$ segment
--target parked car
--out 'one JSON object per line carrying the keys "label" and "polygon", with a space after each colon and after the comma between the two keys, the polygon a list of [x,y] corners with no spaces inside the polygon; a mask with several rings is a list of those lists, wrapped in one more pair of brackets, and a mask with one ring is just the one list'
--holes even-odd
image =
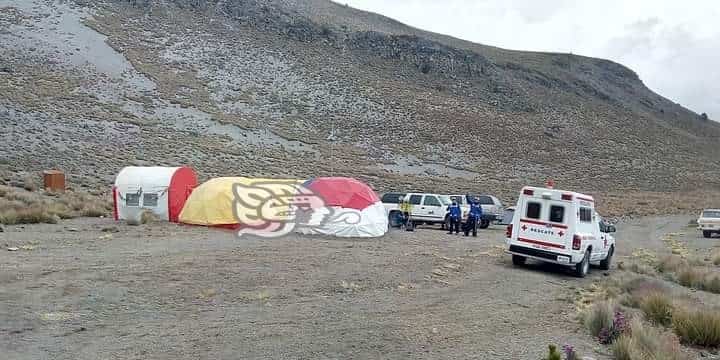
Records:
{"label": "parked car", "polygon": [[711,238],[713,234],[720,234],[720,209],[705,209],[701,214],[697,221],[698,225],[698,229],[702,231],[703,236],[706,238]]}
{"label": "parked car", "polygon": [[399,204],[400,200],[404,198],[406,194],[398,192],[390,192],[382,195],[381,200],[385,208],[388,215],[389,225],[392,227],[399,227],[401,224],[397,222],[399,218],[396,214],[399,210]]}
{"label": "parked car", "polygon": [[481,206],[484,214],[491,216],[491,221],[494,222],[501,221],[504,213],[504,207],[501,201],[497,197],[489,195],[479,195],[475,197]]}
{"label": "parked car", "polygon": [[512,223],[512,220],[514,216],[515,209],[514,205],[510,207],[506,208],[502,217],[502,220],[499,221],[498,224],[503,225],[508,225]]}
{"label": "parked car", "polygon": [[[489,227],[490,224],[502,220],[503,210],[502,203],[496,197],[488,195],[481,195],[477,196],[471,195],[449,195],[450,199],[458,202],[461,207],[463,214],[463,222],[467,217],[470,201],[468,198],[477,200],[482,208],[482,216],[479,227],[482,229]],[[449,219],[447,219],[445,226],[449,226]]]}
{"label": "parked car", "polygon": [[410,216],[412,221],[416,224],[422,223],[431,225],[436,224],[444,224],[447,212],[447,207],[451,202],[450,198],[446,195],[427,193],[410,193],[405,195],[404,201],[410,202],[411,208],[411,212]]}
{"label": "parked car", "polygon": [[596,212],[594,199],[590,196],[578,193],[549,188],[525,187],[521,192],[511,224],[507,226],[506,234],[508,251],[512,256],[513,263],[518,266],[524,264],[528,258],[573,267],[576,276],[585,277],[589,271],[591,263],[599,263],[600,269],[609,270],[615,249],[615,238],[610,234],[616,231],[614,226],[606,223]]}

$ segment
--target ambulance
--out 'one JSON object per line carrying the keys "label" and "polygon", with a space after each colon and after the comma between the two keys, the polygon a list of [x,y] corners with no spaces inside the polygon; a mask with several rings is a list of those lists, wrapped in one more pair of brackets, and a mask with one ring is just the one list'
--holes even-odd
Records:
{"label": "ambulance", "polygon": [[511,223],[507,227],[506,236],[507,250],[512,256],[513,265],[520,266],[530,259],[564,265],[572,268],[575,275],[584,278],[589,272],[591,263],[596,264],[603,270],[609,270],[615,249],[615,239],[611,234],[616,231],[614,226],[608,224],[597,214],[593,197],[579,193],[551,188],[531,187],[524,187],[520,194]]}

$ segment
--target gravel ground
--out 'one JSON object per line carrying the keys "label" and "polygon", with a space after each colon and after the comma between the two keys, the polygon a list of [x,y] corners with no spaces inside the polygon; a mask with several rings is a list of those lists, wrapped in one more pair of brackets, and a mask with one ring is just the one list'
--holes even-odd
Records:
{"label": "gravel ground", "polygon": [[[309,358],[433,358],[540,359],[548,343],[569,343],[596,359],[608,359],[603,349],[579,327],[573,302],[577,290],[605,278],[598,268],[586,279],[576,279],[557,266],[531,265],[514,269],[502,251],[504,229],[498,225],[481,232],[477,238],[448,235],[437,229],[420,229],[414,233],[395,231],[380,239],[358,240],[294,236],[268,240],[239,238],[227,231],[159,223],[136,227],[118,225],[108,219],[76,219],[56,225],[7,226],[0,236],[0,244],[20,250],[0,252],[0,349],[9,359],[82,359]],[[618,243],[620,258],[637,247],[663,248],[662,235],[684,231],[690,247],[711,248],[719,239],[705,240],[687,226],[689,218],[643,218],[619,224]]]}

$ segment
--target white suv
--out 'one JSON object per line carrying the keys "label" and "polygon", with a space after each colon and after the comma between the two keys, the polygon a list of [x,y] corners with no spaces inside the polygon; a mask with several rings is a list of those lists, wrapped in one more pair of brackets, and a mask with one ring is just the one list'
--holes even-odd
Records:
{"label": "white suv", "polygon": [[448,205],[450,205],[451,201],[449,196],[445,195],[426,193],[409,193],[405,195],[404,200],[410,203],[411,207],[411,219],[414,223],[437,224],[444,224]]}

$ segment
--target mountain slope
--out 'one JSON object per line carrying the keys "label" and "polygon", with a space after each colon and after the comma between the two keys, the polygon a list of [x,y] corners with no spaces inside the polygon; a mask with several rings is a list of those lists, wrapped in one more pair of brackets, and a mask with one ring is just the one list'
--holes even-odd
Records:
{"label": "mountain slope", "polygon": [[331,174],[361,177],[380,190],[490,191],[510,195],[523,185],[553,177],[559,185],[589,192],[638,191],[677,191],[718,188],[720,184],[720,126],[648,90],[633,71],[610,61],[571,55],[513,51],[475,44],[409,27],[390,19],[327,1],[253,0],[80,1],[68,2],[3,0],[0,4],[0,59],[5,66],[0,84],[3,130],[2,166],[10,173],[60,166],[88,186],[102,186],[125,164],[190,164],[207,176],[234,174],[305,177]]}

